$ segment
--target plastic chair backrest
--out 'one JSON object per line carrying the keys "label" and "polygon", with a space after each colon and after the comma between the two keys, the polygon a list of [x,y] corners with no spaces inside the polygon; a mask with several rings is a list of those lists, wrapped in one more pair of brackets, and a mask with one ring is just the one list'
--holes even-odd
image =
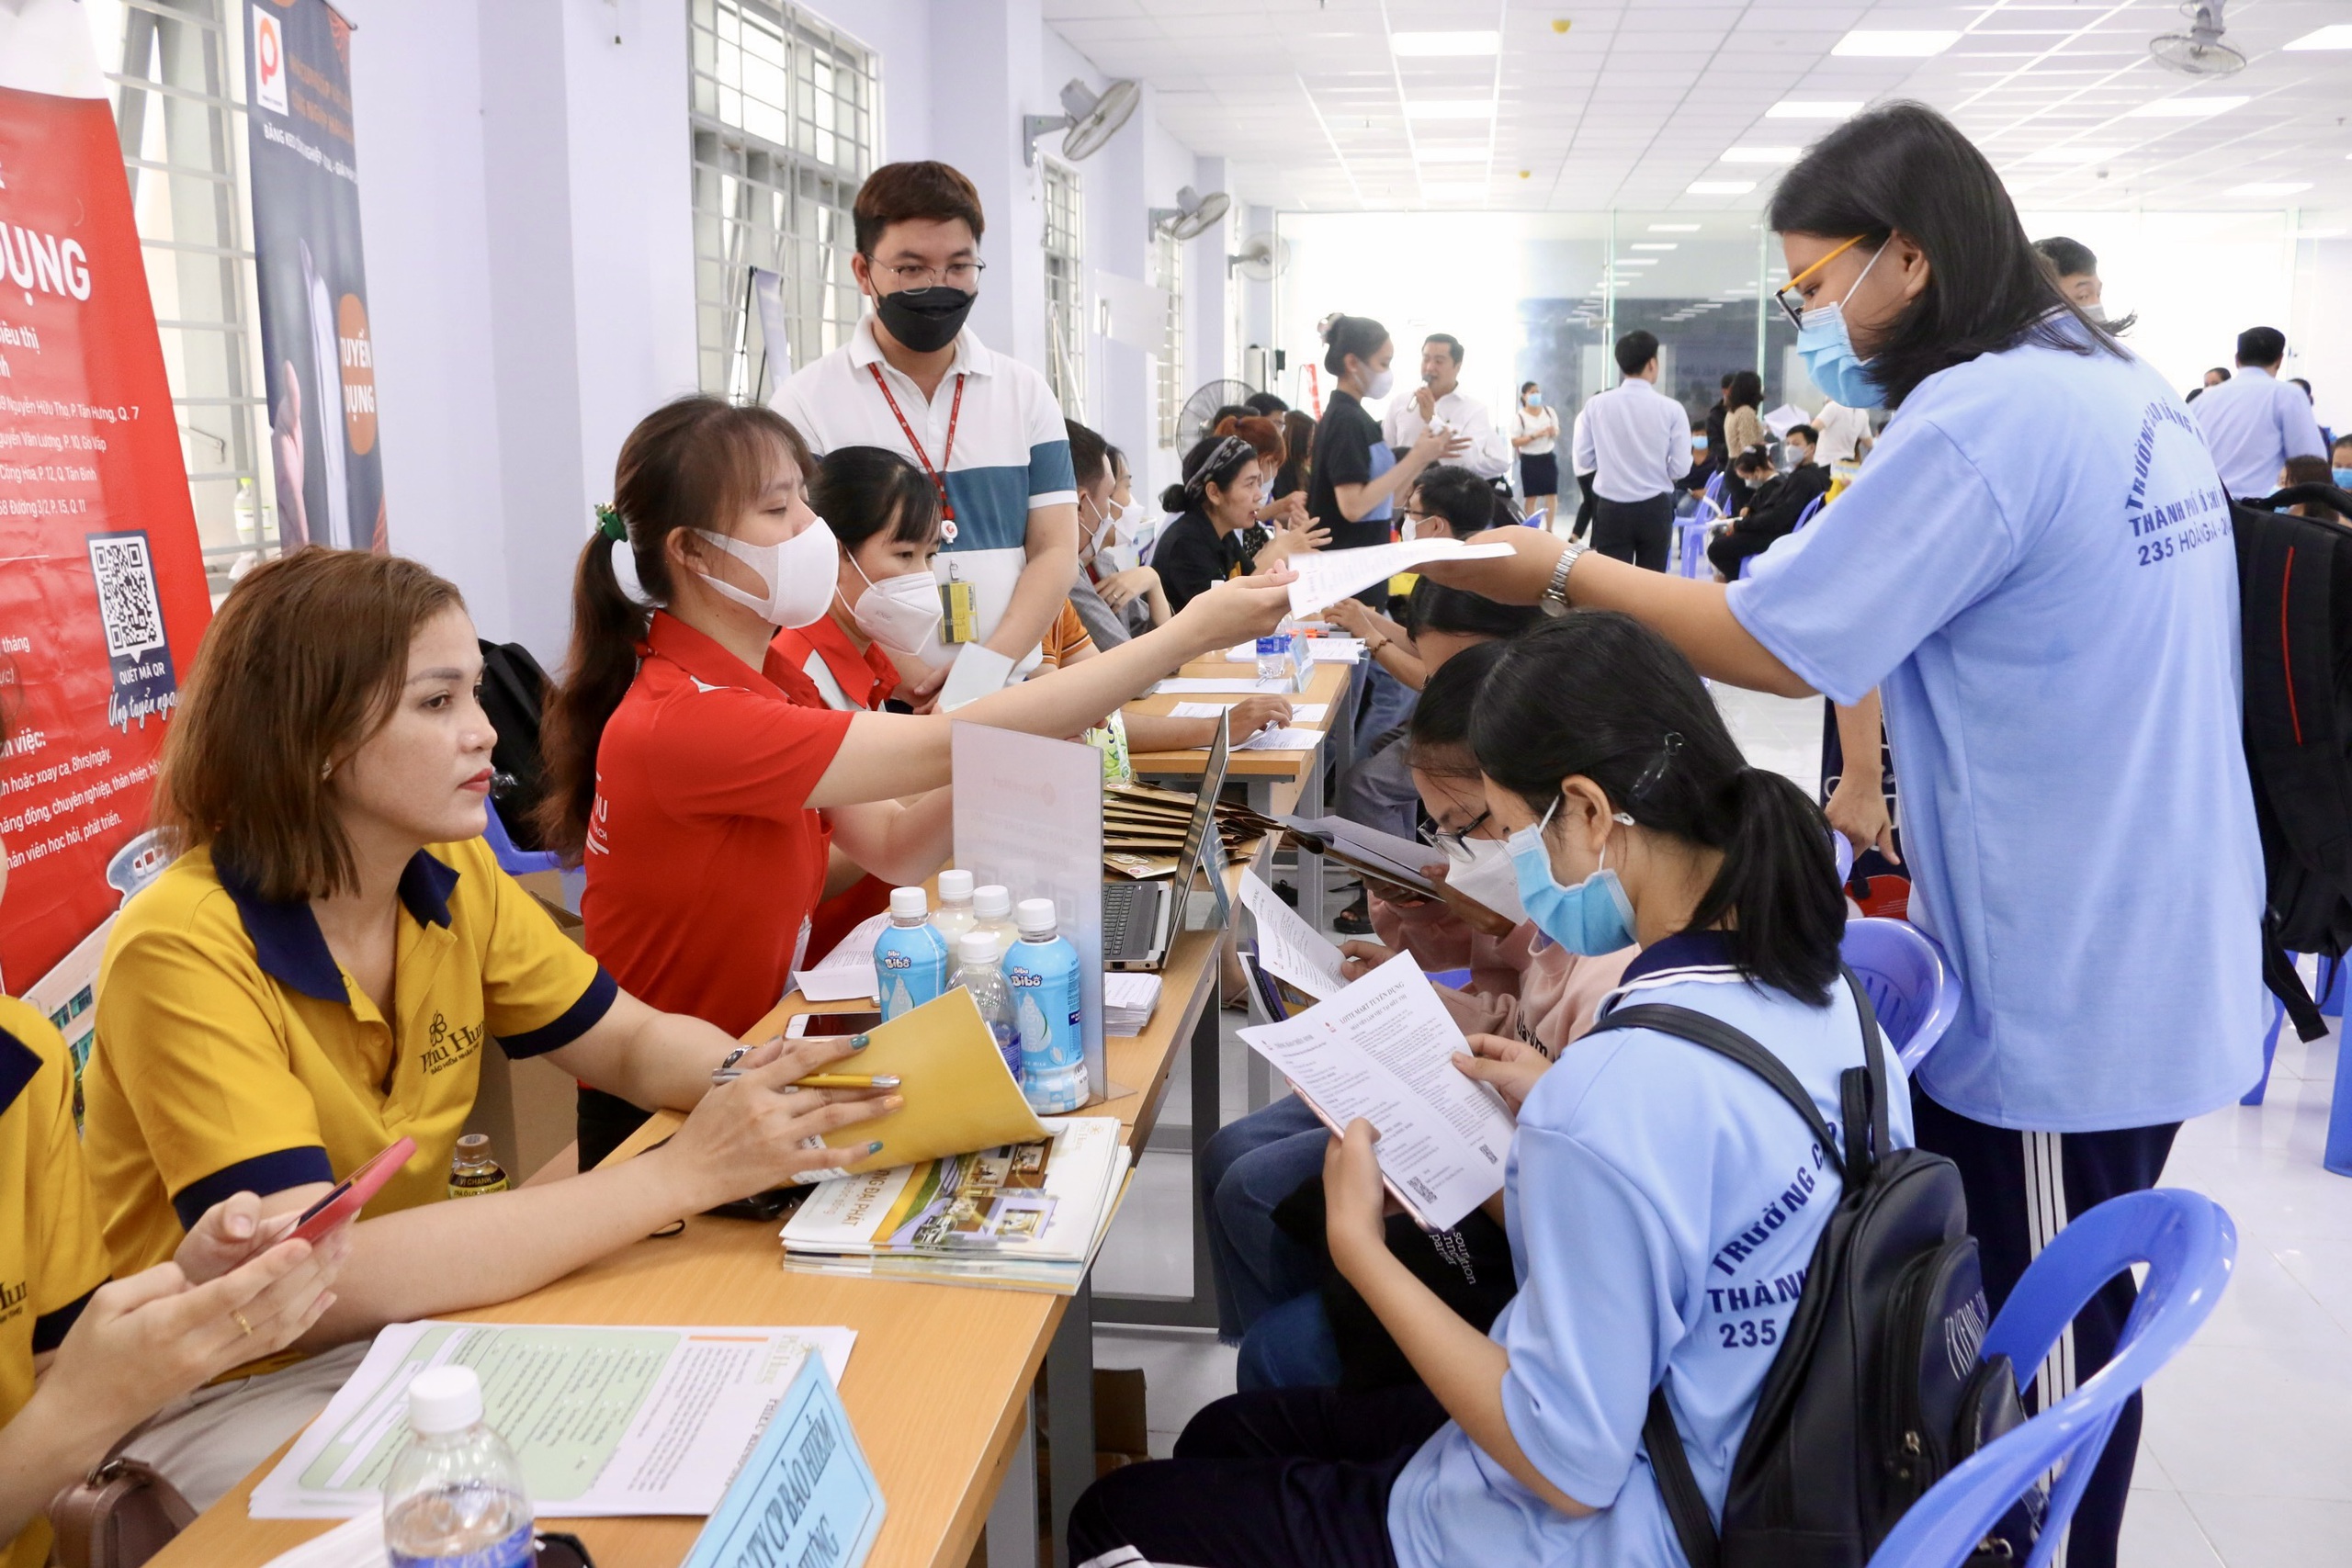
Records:
{"label": "plastic chair backrest", "polygon": [[1724,512],[1724,498],[1725,491],[1725,476],[1720,471],[1710,477],[1703,488],[1703,498],[1713,506],[1718,515]]}
{"label": "plastic chair backrest", "polygon": [[1942,1479],[1908,1511],[1870,1560],[1870,1568],[1957,1568],[2037,1478],[2064,1463],[2028,1568],[2045,1568],[2059,1545],[2122,1405],[2191,1338],[2212,1311],[2230,1280],[2236,1248],[2235,1229],[2226,1212],[2200,1194],[2175,1188],[2129,1193],[2099,1205],[2068,1224],[2029,1266],[1985,1336],[1982,1355],[2007,1354],[2015,1369],[2037,1370],[2080,1308],[2120,1272],[2143,1262],[2148,1269],[2113,1358],[2071,1394],[1985,1447]]}
{"label": "plastic chair backrest", "polygon": [[1792,535],[1805,528],[1824,505],[1826,497],[1815,497],[1802,510],[1791,529]]}
{"label": "plastic chair backrest", "polygon": [[1949,960],[1932,938],[1905,920],[1868,917],[1849,919],[1841,943],[1841,956],[1861,981],[1889,1042],[1894,1045],[1906,1074],[1913,1071],[1955,1020],[1962,1001],[1962,986]]}
{"label": "plastic chair backrest", "polygon": [[501,867],[512,875],[542,871],[560,871],[561,857],[554,852],[530,852],[518,849],[505,828],[494,804],[486,801],[486,824],[484,836]]}

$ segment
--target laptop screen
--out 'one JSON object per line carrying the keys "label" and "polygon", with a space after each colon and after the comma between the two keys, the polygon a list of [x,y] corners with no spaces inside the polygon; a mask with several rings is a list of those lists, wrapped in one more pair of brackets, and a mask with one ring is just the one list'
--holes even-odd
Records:
{"label": "laptop screen", "polygon": [[[1219,719],[1208,753],[1193,811],[1189,822],[1170,893],[1181,901],[1186,899],[1193,886],[1195,874],[1204,870],[1218,908],[1214,929],[1224,930],[1231,921],[1230,907],[1224,878],[1224,858],[1215,819],[1215,806],[1222,788],[1229,757],[1229,709]],[[1183,907],[1180,902],[1173,929],[1183,929]]]}

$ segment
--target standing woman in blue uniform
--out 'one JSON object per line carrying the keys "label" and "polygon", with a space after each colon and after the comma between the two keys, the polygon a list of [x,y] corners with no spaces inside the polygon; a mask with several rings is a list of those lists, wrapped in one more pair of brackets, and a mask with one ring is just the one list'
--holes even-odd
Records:
{"label": "standing woman in blue uniform", "polygon": [[[1646,574],[1528,530],[1511,530],[1517,558],[1431,572],[1493,596],[1619,609],[1657,627],[1714,679],[1792,696],[1820,692],[1847,705],[1880,688],[1902,795],[1914,919],[1942,942],[1966,987],[1964,1010],[1915,1078],[1917,1141],[1960,1164],[1994,1305],[2064,1223],[2104,1200],[2155,1184],[2180,1122],[2230,1103],[2256,1078],[2267,1008],[2261,986],[2262,867],[2239,725],[2237,577],[2222,483],[2177,392],[2056,289],[1988,162],[1951,124],[1923,106],[1893,103],[1856,118],[1818,141],[1781,181],[1769,217],[1785,249],[1800,349],[1814,380],[1842,405],[1896,410],[1859,478],[1812,525],[1758,558],[1752,579],[1725,585]],[[2071,1529],[2071,1568],[2111,1564],[2141,1424],[2136,1398],[2118,1424]],[[2094,1298],[2041,1371],[2043,1405],[2105,1365],[2134,1296],[2126,1275]]]}

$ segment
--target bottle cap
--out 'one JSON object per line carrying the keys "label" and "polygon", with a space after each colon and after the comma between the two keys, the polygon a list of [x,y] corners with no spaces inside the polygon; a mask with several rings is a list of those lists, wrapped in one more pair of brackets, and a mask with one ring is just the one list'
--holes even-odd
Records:
{"label": "bottle cap", "polygon": [[999,957],[995,934],[989,931],[976,930],[963,933],[959,939],[958,954],[959,962],[964,964],[993,964]]}
{"label": "bottle cap", "polygon": [[491,1153],[489,1137],[485,1134],[474,1133],[461,1135],[456,1142],[456,1150],[460,1156],[471,1159],[487,1158]]}
{"label": "bottle cap", "polygon": [[482,1420],[482,1396],[476,1371],[466,1366],[438,1366],[418,1372],[409,1384],[407,1397],[410,1424],[416,1433],[431,1436],[459,1431]]}
{"label": "bottle cap", "polygon": [[1057,910],[1052,899],[1032,898],[1020,901],[1017,913],[1018,931],[1025,937],[1035,934],[1052,936],[1057,927]]}
{"label": "bottle cap", "polygon": [[899,919],[921,920],[929,914],[927,893],[922,886],[900,886],[891,889],[889,906],[892,916]]}
{"label": "bottle cap", "polygon": [[975,913],[982,919],[1001,919],[1012,914],[1012,905],[1009,890],[1001,886],[991,885],[977,888],[972,896]]}
{"label": "bottle cap", "polygon": [[943,902],[969,900],[974,895],[974,874],[968,871],[947,870],[940,872],[937,878],[939,894]]}

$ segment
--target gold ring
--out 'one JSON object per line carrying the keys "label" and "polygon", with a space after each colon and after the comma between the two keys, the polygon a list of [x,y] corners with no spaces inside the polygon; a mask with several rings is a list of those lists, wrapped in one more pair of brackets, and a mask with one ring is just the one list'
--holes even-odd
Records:
{"label": "gold ring", "polygon": [[241,1311],[232,1311],[232,1317],[238,1325],[243,1335],[249,1337],[254,1333],[253,1325]]}

